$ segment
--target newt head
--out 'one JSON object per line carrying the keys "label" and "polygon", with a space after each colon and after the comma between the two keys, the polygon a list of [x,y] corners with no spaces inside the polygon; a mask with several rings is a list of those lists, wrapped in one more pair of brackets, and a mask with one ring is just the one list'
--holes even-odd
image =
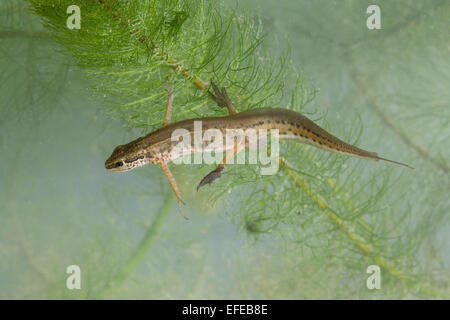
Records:
{"label": "newt head", "polygon": [[105,162],[105,168],[110,171],[115,172],[121,172],[128,171],[133,169],[144,165],[148,163],[148,161],[145,156],[140,149],[134,147],[134,144],[129,143],[125,145],[120,145],[116,147],[110,156]]}

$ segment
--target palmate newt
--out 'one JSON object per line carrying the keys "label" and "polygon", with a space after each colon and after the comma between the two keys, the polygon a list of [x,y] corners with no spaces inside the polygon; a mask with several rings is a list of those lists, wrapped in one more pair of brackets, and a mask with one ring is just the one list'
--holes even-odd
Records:
{"label": "palmate newt", "polygon": [[[116,172],[127,171],[150,163],[160,165],[168,180],[178,200],[178,204],[184,203],[174,177],[168,167],[168,162],[172,161],[177,157],[182,157],[181,153],[174,156],[173,149],[179,142],[172,139],[172,133],[178,129],[185,129],[189,134],[194,135],[194,121],[202,121],[202,131],[210,129],[217,129],[223,132],[225,137],[225,130],[242,129],[278,129],[280,139],[287,139],[307,144],[336,153],[368,159],[386,161],[411,168],[409,165],[380,157],[374,152],[369,152],[346,143],[331,134],[300,113],[288,109],[276,108],[259,108],[237,113],[233,103],[228,96],[225,89],[219,90],[215,84],[211,82],[214,93],[208,91],[211,97],[219,106],[228,108],[229,116],[188,119],[174,123],[170,122],[174,94],[173,90],[169,90],[167,107],[162,127],[157,130],[126,144],[116,147],[111,155],[105,162],[106,169]],[[235,144],[234,147],[215,151],[220,152],[227,151],[222,163],[218,167],[203,178],[197,188],[211,182],[220,176],[222,171],[234,156],[243,149],[248,148],[248,144],[239,145]],[[196,151],[194,147],[191,152],[202,152],[203,148]]]}

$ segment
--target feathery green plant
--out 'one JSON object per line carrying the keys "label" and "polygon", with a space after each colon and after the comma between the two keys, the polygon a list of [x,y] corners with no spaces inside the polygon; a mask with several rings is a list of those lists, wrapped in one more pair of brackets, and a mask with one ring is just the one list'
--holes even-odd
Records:
{"label": "feathery green plant", "polygon": [[[33,104],[41,101],[48,105],[54,100],[60,90],[64,88],[68,66],[56,62],[46,69],[40,71],[40,75],[36,77],[37,64],[45,64],[50,60],[48,52],[50,46],[54,44],[50,43],[50,34],[40,29],[36,30],[33,24],[18,18],[17,12],[24,9],[24,5],[16,2],[5,1],[0,8],[0,53],[7,63],[3,66],[0,78],[4,91],[2,98],[3,111],[0,120],[0,125],[11,119],[27,120],[31,118],[37,121],[48,115],[52,108],[42,108],[38,110],[29,107]],[[28,95],[16,95],[18,88],[28,91]],[[13,50],[24,54],[12,55]],[[23,39],[28,41],[17,41],[17,39]],[[26,81],[27,77],[33,81]]]}
{"label": "feathery green plant", "polygon": [[[166,83],[174,83],[176,95],[172,121],[188,118],[227,114],[225,110],[217,108],[205,92],[205,81],[212,79],[221,86],[225,86],[239,111],[265,106],[276,105],[308,113],[323,126],[351,143],[357,142],[362,129],[356,116],[348,130],[325,122],[322,109],[319,114],[305,109],[315,97],[315,90],[307,82],[304,76],[296,72],[286,51],[275,53],[265,47],[261,21],[250,12],[240,12],[237,8],[231,9],[219,2],[198,0],[124,1],[78,1],[82,17],[81,30],[66,29],[66,9],[73,1],[54,1],[30,0],[34,12],[43,18],[44,24],[66,53],[86,76],[94,93],[104,100],[110,114],[132,128],[141,128],[144,133],[153,130],[161,125],[167,98]],[[356,159],[350,159],[302,145],[281,143],[280,173],[272,176],[259,176],[258,166],[230,166],[222,178],[204,191],[211,194],[213,201],[219,199],[233,221],[259,240],[263,234],[277,234],[286,240],[288,250],[293,250],[304,259],[299,265],[307,266],[309,260],[321,261],[324,266],[345,270],[352,264],[356,268],[376,264],[388,272],[384,282],[393,296],[403,296],[402,290],[413,295],[443,297],[438,287],[418,285],[421,273],[417,271],[416,254],[421,242],[417,240],[409,242],[411,229],[423,227],[410,221],[409,208],[394,212],[386,191],[397,186],[395,182],[398,169]],[[358,281],[357,291],[363,295],[366,274],[364,269],[355,277]],[[189,181],[198,181],[201,173],[187,173],[178,167],[177,171],[189,176]]]}

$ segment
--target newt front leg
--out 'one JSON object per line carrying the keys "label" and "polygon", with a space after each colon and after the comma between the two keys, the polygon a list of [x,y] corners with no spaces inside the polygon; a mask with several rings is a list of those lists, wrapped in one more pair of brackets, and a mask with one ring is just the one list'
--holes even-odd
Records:
{"label": "newt front leg", "polygon": [[[163,161],[159,163],[171,186],[171,187],[177,198],[178,207],[179,211],[184,218],[188,219],[183,213],[181,209],[181,204],[186,204],[183,200],[175,179],[168,166],[167,162]],[[168,99],[165,113],[163,122],[163,126],[169,125],[171,118],[173,101],[175,95],[173,85],[167,84]]]}
{"label": "newt front leg", "polygon": [[177,198],[178,206],[178,208],[182,216],[186,219],[188,219],[182,212],[181,208],[181,204],[186,204],[183,200],[175,179],[170,170],[166,162],[161,162],[160,165],[170,184],[172,189],[175,194]]}
{"label": "newt front leg", "polygon": [[169,124],[171,119],[172,109],[173,101],[175,96],[173,84],[169,85],[168,83],[167,85],[168,99],[167,103],[166,110],[163,121],[163,126],[165,126]]}

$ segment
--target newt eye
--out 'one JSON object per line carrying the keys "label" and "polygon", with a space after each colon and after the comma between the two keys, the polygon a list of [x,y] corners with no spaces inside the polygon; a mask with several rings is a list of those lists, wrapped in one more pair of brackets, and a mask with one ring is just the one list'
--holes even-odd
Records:
{"label": "newt eye", "polygon": [[123,166],[123,161],[118,161],[120,162],[116,162],[114,166],[115,168]]}

